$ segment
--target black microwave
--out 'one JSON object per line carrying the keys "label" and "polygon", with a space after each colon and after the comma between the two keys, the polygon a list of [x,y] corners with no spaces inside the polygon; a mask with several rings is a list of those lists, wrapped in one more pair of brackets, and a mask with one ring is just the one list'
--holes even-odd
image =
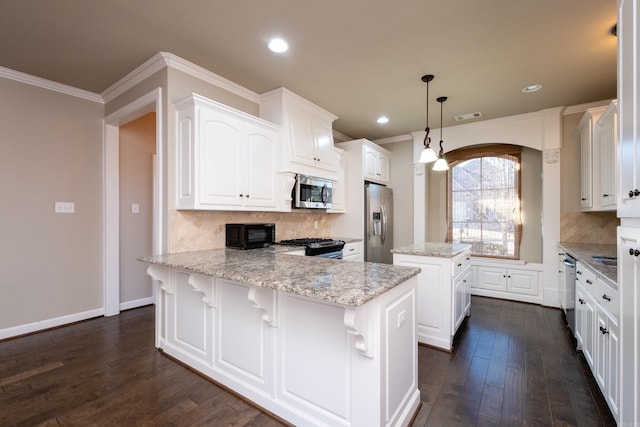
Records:
{"label": "black microwave", "polygon": [[226,246],[244,249],[249,249],[265,247],[275,242],[275,224],[271,223],[250,223],[248,224],[226,224]]}

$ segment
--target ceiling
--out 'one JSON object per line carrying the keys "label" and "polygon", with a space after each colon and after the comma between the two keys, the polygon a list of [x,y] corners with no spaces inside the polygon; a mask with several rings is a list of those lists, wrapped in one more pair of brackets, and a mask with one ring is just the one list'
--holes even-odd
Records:
{"label": "ceiling", "polygon": [[[439,128],[440,112],[436,97],[449,96],[444,107],[444,126],[456,124],[453,116],[481,111],[483,120],[558,107],[616,98],[616,38],[608,32],[616,20],[616,0],[405,0],[401,1],[381,0],[235,0],[99,0],[1,0],[0,5],[0,66],[2,66],[99,94],[159,51],[173,53],[260,94],[282,85],[338,116],[333,129],[355,138],[381,139],[424,129],[426,88],[420,77],[427,73],[436,75],[429,87],[429,119],[431,128]],[[286,38],[291,49],[284,54],[274,54],[266,49],[267,40],[276,35]],[[521,88],[538,82],[544,88],[536,93],[522,94]],[[390,118],[388,125],[378,125],[375,119],[382,114]]]}

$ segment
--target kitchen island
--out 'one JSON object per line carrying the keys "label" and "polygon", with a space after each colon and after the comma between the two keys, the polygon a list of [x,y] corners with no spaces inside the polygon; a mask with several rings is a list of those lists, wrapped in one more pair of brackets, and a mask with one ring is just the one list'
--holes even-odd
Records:
{"label": "kitchen island", "polygon": [[156,346],[168,355],[227,387],[268,411],[295,425],[382,426],[408,425],[419,405],[420,397],[417,385],[417,356],[415,310],[415,290],[419,269],[415,268],[289,255],[287,247],[274,247],[252,250],[221,249],[145,257],[139,260],[150,264],[147,272],[160,283],[156,306]]}
{"label": "kitchen island", "polygon": [[394,265],[418,267],[422,270],[418,277],[416,314],[417,322],[417,336],[420,343],[429,345],[447,351],[452,351],[455,333],[465,317],[470,314],[470,297],[471,275],[470,255],[471,245],[465,244],[430,242],[425,242],[392,249]]}

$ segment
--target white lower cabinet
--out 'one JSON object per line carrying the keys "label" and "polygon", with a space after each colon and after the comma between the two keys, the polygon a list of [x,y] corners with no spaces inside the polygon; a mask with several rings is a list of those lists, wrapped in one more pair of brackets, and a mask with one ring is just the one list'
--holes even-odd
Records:
{"label": "white lower cabinet", "polygon": [[363,246],[363,241],[352,242],[346,243],[343,249],[343,260],[352,261],[364,261]]}
{"label": "white lower cabinet", "polygon": [[474,259],[472,263],[474,267],[476,280],[473,286],[473,294],[477,295],[536,303],[542,303],[542,297],[539,284],[539,278],[541,267],[539,264],[528,264],[522,267],[507,267],[500,265],[500,261],[487,261]]}
{"label": "white lower cabinet", "polygon": [[578,347],[582,352],[602,392],[615,419],[619,420],[620,374],[620,350],[619,305],[618,290],[609,285],[605,279],[582,263],[577,261],[576,268],[576,326],[575,333]]}
{"label": "white lower cabinet", "polygon": [[466,251],[452,258],[433,257],[418,255],[412,255],[393,253],[393,265],[409,266],[421,268],[421,272],[418,276],[416,313],[418,342],[450,351],[452,350],[453,339],[458,328],[466,316],[470,314],[470,288],[472,275],[470,265],[470,253]]}

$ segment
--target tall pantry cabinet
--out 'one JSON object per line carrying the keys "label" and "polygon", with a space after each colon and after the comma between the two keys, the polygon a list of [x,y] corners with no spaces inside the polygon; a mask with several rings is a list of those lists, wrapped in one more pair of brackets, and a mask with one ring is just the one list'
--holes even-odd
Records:
{"label": "tall pantry cabinet", "polygon": [[620,396],[619,425],[640,425],[640,237],[640,51],[640,40],[636,35],[640,30],[640,0],[618,0],[618,137],[618,185],[617,212],[622,224],[618,229],[618,278],[620,297]]}

